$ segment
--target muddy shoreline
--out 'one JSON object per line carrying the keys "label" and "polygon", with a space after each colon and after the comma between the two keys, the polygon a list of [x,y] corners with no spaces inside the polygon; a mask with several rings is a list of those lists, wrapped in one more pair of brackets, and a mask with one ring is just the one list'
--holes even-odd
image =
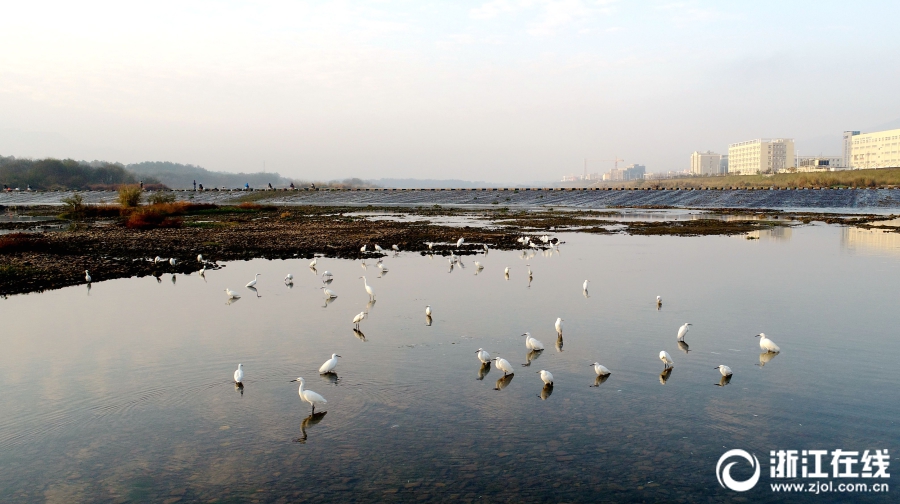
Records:
{"label": "muddy shoreline", "polygon": [[[871,215],[788,214],[772,210],[737,210],[717,212],[687,220],[637,221],[619,220],[619,211],[594,211],[512,210],[505,208],[479,210],[445,207],[384,208],[376,207],[259,206],[252,209],[218,207],[209,213],[181,215],[178,227],[150,229],[130,229],[117,217],[48,220],[39,226],[65,228],[61,231],[0,235],[0,296],[55,289],[85,283],[84,270],[89,270],[94,283],[119,278],[195,273],[202,267],[218,269],[218,262],[263,258],[270,259],[311,258],[316,255],[349,259],[375,258],[384,254],[374,251],[375,243],[387,249],[396,244],[404,252],[469,255],[482,252],[484,243],[492,249],[507,250],[529,248],[516,240],[523,235],[552,234],[562,232],[615,233],[686,236],[731,235],[816,221],[865,226],[891,217]],[[5,222],[3,228],[9,231],[32,230],[35,222]],[[29,215],[53,216],[59,208],[32,207]],[[454,245],[461,236],[467,240],[461,248]],[[157,255],[167,261],[159,264],[152,261]],[[199,253],[205,258],[203,264],[196,259]],[[727,213],[730,219],[721,219],[719,213]],[[174,267],[167,259],[176,258]],[[359,251],[364,244],[369,252]]]}

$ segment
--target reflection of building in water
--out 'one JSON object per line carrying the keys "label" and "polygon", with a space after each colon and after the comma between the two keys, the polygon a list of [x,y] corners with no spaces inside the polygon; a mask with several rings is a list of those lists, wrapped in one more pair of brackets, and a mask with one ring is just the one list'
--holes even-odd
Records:
{"label": "reflection of building in water", "polygon": [[894,254],[900,255],[900,233],[891,232],[878,229],[866,229],[854,227],[844,227],[842,230],[841,244],[843,248],[868,252],[888,252]]}
{"label": "reflection of building in water", "polygon": [[774,228],[755,231],[748,233],[749,237],[757,239],[777,241],[790,241],[792,234],[792,227],[783,227],[779,226]]}

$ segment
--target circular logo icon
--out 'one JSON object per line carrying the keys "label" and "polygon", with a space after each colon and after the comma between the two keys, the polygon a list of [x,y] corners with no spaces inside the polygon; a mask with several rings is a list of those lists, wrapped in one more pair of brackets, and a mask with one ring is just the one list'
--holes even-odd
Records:
{"label": "circular logo icon", "polygon": [[[737,492],[743,492],[749,490],[755,486],[759,479],[760,475],[760,465],[757,458],[746,451],[739,449],[732,449],[723,454],[718,461],[716,468],[716,473],[718,481],[723,488],[727,488]],[[755,472],[751,478],[745,481],[737,481],[732,478],[730,474],[731,467],[738,462],[731,462],[727,464],[722,468],[723,463],[728,459],[735,456],[740,457],[746,460],[750,463],[751,468],[755,468]]]}

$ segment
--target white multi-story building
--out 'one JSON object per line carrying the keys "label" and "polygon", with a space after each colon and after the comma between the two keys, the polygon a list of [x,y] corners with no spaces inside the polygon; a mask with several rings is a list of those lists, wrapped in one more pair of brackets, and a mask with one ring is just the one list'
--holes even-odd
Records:
{"label": "white multi-story building", "polygon": [[853,135],[850,156],[850,169],[856,169],[900,167],[900,129],[895,129],[877,132]]}
{"label": "white multi-story building", "polygon": [[716,175],[724,173],[721,168],[722,155],[709,151],[703,152],[695,151],[691,156],[691,164],[690,173],[693,175]]}
{"label": "white multi-story building", "polygon": [[729,145],[728,158],[728,172],[743,175],[748,175],[766,173],[775,173],[780,170],[794,167],[794,139],[777,138],[775,139],[757,139]]}
{"label": "white multi-story building", "polygon": [[797,171],[832,171],[844,169],[842,156],[801,156],[797,155],[795,164]]}
{"label": "white multi-story building", "polygon": [[842,167],[847,168],[851,167],[850,159],[852,148],[852,143],[853,137],[860,134],[860,131],[843,131],[842,148]]}
{"label": "white multi-story building", "polygon": [[603,175],[603,181],[615,181],[636,180],[643,179],[646,172],[646,167],[643,165],[637,164],[633,164],[621,169],[614,169]]}

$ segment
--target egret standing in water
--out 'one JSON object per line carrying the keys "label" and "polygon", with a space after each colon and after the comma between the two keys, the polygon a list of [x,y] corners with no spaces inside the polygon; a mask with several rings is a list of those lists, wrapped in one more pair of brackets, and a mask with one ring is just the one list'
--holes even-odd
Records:
{"label": "egret standing in water", "polygon": [[298,393],[301,399],[306,402],[310,403],[312,406],[312,413],[315,413],[316,404],[323,405],[327,403],[326,399],[316,392],[309,390],[304,390],[305,381],[301,376],[291,382],[300,382]]}
{"label": "egret standing in water", "polygon": [[760,348],[769,352],[778,353],[780,352],[780,347],[767,337],[763,332],[755,336],[760,338]]}
{"label": "egret standing in water", "polygon": [[85,279],[87,283],[91,283],[92,282],[92,278],[89,274],[88,270],[85,270]]}
{"label": "egret standing in water", "polygon": [[290,273],[288,273],[284,279],[284,282],[287,283],[293,283],[293,275]]}
{"label": "egret standing in water", "polygon": [[399,246],[395,244],[393,246],[392,244],[392,249],[395,253],[400,251]]}
{"label": "egret standing in water", "polygon": [[224,289],[229,299],[238,299],[241,297],[238,293],[227,288]]}
{"label": "egret standing in water", "polygon": [[360,322],[364,319],[366,315],[366,314],[365,310],[356,315],[353,319],[353,323],[358,330],[359,328]]}
{"label": "egret standing in water", "polygon": [[177,261],[176,260],[175,258],[170,258],[169,262],[171,266],[175,266]]}
{"label": "egret standing in water", "polygon": [[558,317],[555,323],[555,328],[558,334],[558,338],[562,338],[563,328],[563,324],[564,320]]}
{"label": "egret standing in water", "polygon": [[198,262],[203,262],[203,258],[202,254],[198,254],[197,258]]}
{"label": "egret standing in water", "polygon": [[583,292],[587,292],[588,290],[588,288],[589,280],[585,280],[583,284]]}
{"label": "egret standing in water", "polygon": [[480,348],[476,351],[477,357],[483,364],[487,364],[491,361],[491,357],[489,353],[481,348]]}
{"label": "egret standing in water", "polygon": [[377,244],[375,244],[374,247],[376,251],[381,252],[384,250],[384,249]]}
{"label": "egret standing in water", "polygon": [[714,369],[718,369],[723,377],[729,377],[733,375],[731,368],[725,365],[719,365],[714,368]]}
{"label": "egret standing in water", "polygon": [[667,369],[674,366],[674,362],[671,357],[665,350],[661,351],[659,355],[659,359],[663,361],[664,365],[664,369]]}
{"label": "egret standing in water", "polygon": [[366,251],[367,246],[365,245],[364,245],[360,248],[360,252],[365,253]]}
{"label": "egret standing in water", "polygon": [[315,258],[309,263],[309,267],[312,268],[316,268],[317,262],[317,257],[313,257]]}
{"label": "egret standing in water", "polygon": [[332,373],[336,367],[338,362],[337,359],[342,356],[337,354],[333,353],[330,359],[324,362],[319,369],[320,374]]}
{"label": "egret standing in water", "polygon": [[500,357],[492,358],[495,364],[495,366],[498,370],[503,371],[505,377],[508,374],[514,374],[514,370],[510,363],[507,360]]}
{"label": "egret standing in water", "polygon": [[257,273],[254,279],[246,284],[246,287],[255,287],[257,283],[258,279],[259,273]]}
{"label": "egret standing in water", "polygon": [[547,385],[553,385],[553,375],[549,372],[545,370],[543,370],[536,372],[541,375],[540,376],[543,382]]}
{"label": "egret standing in water", "polygon": [[430,317],[432,313],[432,311],[430,305],[427,305],[425,309],[425,313],[427,317]]}
{"label": "egret standing in water", "polygon": [[662,305],[662,303],[661,296],[656,296],[656,300],[657,308],[660,309]]}
{"label": "egret standing in water", "polygon": [[542,351],[544,348],[543,344],[538,340],[532,337],[529,332],[527,332],[521,335],[526,337],[525,343],[528,350]]}
{"label": "egret standing in water", "polygon": [[239,363],[238,368],[234,373],[233,377],[236,384],[242,384],[243,379],[244,375],[243,368],[242,364]]}
{"label": "egret standing in water", "polygon": [[528,278],[531,279],[533,278],[533,274],[531,269],[530,268],[530,264],[526,264],[526,265],[528,268],[527,275],[528,273]]}
{"label": "egret standing in water", "polygon": [[321,286],[320,289],[323,289],[323,292],[326,299],[334,299],[338,297],[335,292],[329,289],[324,286]]}
{"label": "egret standing in water", "polygon": [[689,323],[686,323],[681,326],[680,327],[677,333],[677,341],[682,341],[683,343],[685,336],[689,330],[689,327],[693,324]]}
{"label": "egret standing in water", "polygon": [[369,296],[370,300],[370,301],[375,299],[375,290],[368,284],[365,276],[362,276],[358,278],[360,278],[364,280],[364,285],[365,289]]}
{"label": "egret standing in water", "polygon": [[611,374],[610,370],[597,362],[588,365],[594,368],[594,370],[597,376],[605,376]]}
{"label": "egret standing in water", "polygon": [[456,248],[459,249],[462,245],[464,242],[464,238],[460,238],[456,243]]}
{"label": "egret standing in water", "polygon": [[507,267],[505,267],[504,274],[507,278],[509,277],[509,273],[510,269],[507,265]]}

